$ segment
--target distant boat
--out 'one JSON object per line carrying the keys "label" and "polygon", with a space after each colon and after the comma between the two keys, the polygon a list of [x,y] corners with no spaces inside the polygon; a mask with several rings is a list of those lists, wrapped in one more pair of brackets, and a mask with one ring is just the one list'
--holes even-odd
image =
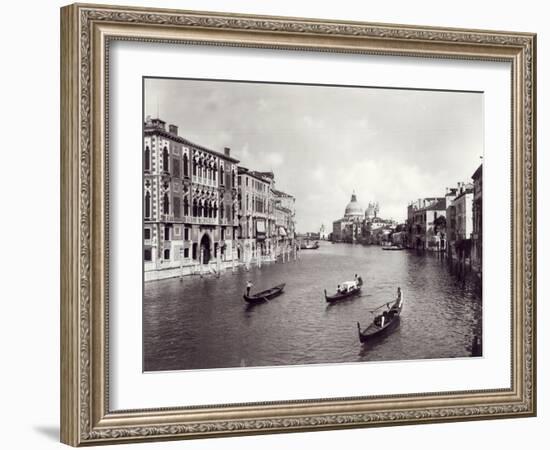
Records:
{"label": "distant boat", "polygon": [[404,248],[403,246],[399,245],[395,245],[389,244],[391,245],[384,245],[382,246],[382,250],[403,250]]}
{"label": "distant boat", "polygon": [[357,322],[358,333],[360,342],[365,342],[377,335],[381,334],[389,328],[393,324],[398,322],[403,306],[403,294],[401,290],[399,291],[398,297],[390,308],[389,302],[371,311],[372,313],[385,305],[388,309],[381,314],[377,315],[372,322],[363,330],[361,330],[360,322]]}
{"label": "distant boat", "polygon": [[283,293],[283,290],[285,286],[285,282],[274,287],[260,292],[253,295],[248,295],[244,294],[243,299],[249,303],[260,303],[265,302],[273,298],[278,296]]}
{"label": "distant boat", "polygon": [[326,289],[324,292],[326,301],[330,303],[335,302],[349,298],[360,294],[363,283],[362,278],[358,276],[358,279],[353,281],[347,281],[342,283],[336,293],[332,295],[328,295]]}
{"label": "distant boat", "polygon": [[309,250],[318,249],[319,247],[319,243],[318,241],[310,242],[312,241],[307,241],[303,242],[303,240],[300,245],[300,249]]}

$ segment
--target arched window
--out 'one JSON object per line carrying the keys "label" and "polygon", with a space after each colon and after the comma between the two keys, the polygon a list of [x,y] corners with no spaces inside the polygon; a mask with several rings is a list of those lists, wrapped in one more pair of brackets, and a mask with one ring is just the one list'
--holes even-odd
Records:
{"label": "arched window", "polygon": [[217,216],[217,204],[218,203],[214,202],[213,209],[213,218],[216,218]]}
{"label": "arched window", "polygon": [[224,209],[223,205],[224,204],[220,205],[220,210],[219,208],[220,214],[220,219],[223,219],[224,217]]}
{"label": "arched window", "polygon": [[189,214],[189,202],[187,197],[185,197],[183,201],[184,216],[188,216]]}
{"label": "arched window", "polygon": [[145,197],[145,216],[146,218],[150,218],[151,216],[151,196],[149,192],[146,192]]}
{"label": "arched window", "polygon": [[146,146],[145,150],[144,159],[144,170],[146,171],[150,171],[150,150],[149,146]]}
{"label": "arched window", "polygon": [[165,172],[169,172],[169,155],[167,147],[164,147],[163,152],[163,171]]}
{"label": "arched window", "polygon": [[184,176],[188,176],[189,174],[188,166],[189,162],[189,161],[188,157],[186,153],[184,153],[183,158],[183,170]]}
{"label": "arched window", "polygon": [[198,214],[197,201],[196,199],[193,200],[192,215],[195,217],[197,217]]}
{"label": "arched window", "polygon": [[235,172],[232,172],[232,183],[231,187],[235,187]]}
{"label": "arched window", "polygon": [[196,176],[197,174],[197,164],[198,164],[196,159],[194,157],[193,162],[193,176]]}
{"label": "arched window", "polygon": [[224,168],[222,165],[220,168],[220,185],[224,185]]}
{"label": "arched window", "polygon": [[163,213],[165,214],[169,214],[169,198],[167,194],[165,192],[163,199]]}

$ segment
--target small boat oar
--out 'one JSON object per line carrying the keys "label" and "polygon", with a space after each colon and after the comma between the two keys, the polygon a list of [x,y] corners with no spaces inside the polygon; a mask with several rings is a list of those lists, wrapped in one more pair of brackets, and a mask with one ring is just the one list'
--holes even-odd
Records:
{"label": "small boat oar", "polygon": [[389,308],[390,301],[386,303],[381,305],[375,308],[376,309],[369,310],[369,312],[373,313],[379,309],[385,306],[388,308]]}

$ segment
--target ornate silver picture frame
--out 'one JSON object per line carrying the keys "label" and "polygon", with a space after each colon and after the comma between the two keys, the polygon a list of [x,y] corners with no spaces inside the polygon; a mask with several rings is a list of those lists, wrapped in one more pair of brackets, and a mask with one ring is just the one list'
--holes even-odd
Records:
{"label": "ornate silver picture frame", "polygon": [[[283,432],[296,432],[344,428],[535,416],[536,410],[536,35],[529,33],[441,28],[218,13],[75,4],[61,8],[61,392],[61,442],[74,446],[168,439],[183,439]],[[116,410],[111,406],[109,327],[110,246],[109,233],[109,191],[114,173],[110,172],[109,71],[111,45],[118,41],[263,49],[266,53],[284,50],[311,52],[417,58],[421,62],[429,59],[507,62],[511,68],[511,149],[502,149],[503,157],[511,155],[511,221],[510,225],[511,261],[510,336],[510,387],[503,388],[380,395],[269,401],[258,397],[255,401],[201,406],[184,405],[124,410]]]}

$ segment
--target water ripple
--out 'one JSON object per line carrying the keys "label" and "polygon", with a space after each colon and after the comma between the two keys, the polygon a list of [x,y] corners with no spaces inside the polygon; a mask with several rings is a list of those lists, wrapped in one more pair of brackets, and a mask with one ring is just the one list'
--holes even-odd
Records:
{"label": "water ripple", "polygon": [[[323,243],[318,251],[302,251],[300,260],[227,273],[221,277],[173,279],[147,283],[144,290],[144,369],[148,371],[196,369],[254,366],[464,357],[470,354],[473,335],[481,335],[481,298],[472,285],[459,282],[449,272],[445,261],[428,254],[420,255],[410,251],[384,252],[378,247]],[[405,292],[405,304],[399,324],[386,336],[363,345],[358,342],[356,321],[365,325],[373,318],[368,310],[394,298],[397,285]],[[356,272],[362,276],[365,284],[361,296],[330,306],[324,299],[323,290],[334,291],[337,284],[352,278]],[[247,280],[251,280],[258,291],[283,282],[287,283],[284,294],[266,303],[254,306],[247,305],[241,297]]]}

